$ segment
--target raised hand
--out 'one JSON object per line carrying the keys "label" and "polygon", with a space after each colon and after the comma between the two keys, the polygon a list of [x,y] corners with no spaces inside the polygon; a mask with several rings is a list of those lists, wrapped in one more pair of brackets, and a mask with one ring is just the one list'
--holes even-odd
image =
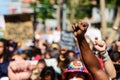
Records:
{"label": "raised hand", "polygon": [[101,54],[106,52],[106,43],[104,41],[100,40],[96,40],[92,43],[94,44],[94,48],[100,52]]}
{"label": "raised hand", "polygon": [[80,22],[76,23],[76,24],[72,26],[74,33],[75,36],[78,37],[83,37],[88,27],[88,24],[84,22]]}
{"label": "raised hand", "polygon": [[[76,36],[78,43],[81,53],[82,59],[87,69],[88,69],[92,76],[94,80],[109,80],[107,75],[102,69],[97,58],[96,57],[93,53],[89,46],[89,45],[86,40],[84,36],[88,27],[88,24],[84,22],[80,22],[72,26],[74,31],[74,35]],[[102,51],[101,48],[100,50]],[[98,44],[97,45],[98,47]]]}
{"label": "raised hand", "polygon": [[10,62],[8,69],[8,76],[10,80],[29,80],[32,73],[31,66],[29,62],[27,61],[23,61],[25,60],[21,61],[16,61]]}

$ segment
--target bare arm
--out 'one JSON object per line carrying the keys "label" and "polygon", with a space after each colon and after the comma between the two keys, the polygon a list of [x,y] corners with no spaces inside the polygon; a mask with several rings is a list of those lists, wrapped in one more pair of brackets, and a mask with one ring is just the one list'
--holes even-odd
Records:
{"label": "bare arm", "polygon": [[84,35],[88,27],[88,25],[86,23],[80,22],[78,23],[77,24],[72,26],[74,31],[74,35],[75,35],[78,41],[79,47],[81,51],[82,58],[86,67],[92,75],[94,79],[95,80],[108,80],[108,78],[106,74],[101,68],[98,60],[93,53],[90,48],[87,42],[84,37]]}
{"label": "bare arm", "polygon": [[100,52],[100,56],[102,57],[104,63],[105,71],[108,75],[110,78],[115,78],[116,76],[116,71],[114,66],[110,58],[106,49],[106,43],[104,41],[96,40],[94,42],[94,48]]}
{"label": "bare arm", "polygon": [[105,70],[109,77],[111,78],[115,78],[116,76],[116,71],[110,58],[108,58],[110,59],[105,62],[104,63]]}

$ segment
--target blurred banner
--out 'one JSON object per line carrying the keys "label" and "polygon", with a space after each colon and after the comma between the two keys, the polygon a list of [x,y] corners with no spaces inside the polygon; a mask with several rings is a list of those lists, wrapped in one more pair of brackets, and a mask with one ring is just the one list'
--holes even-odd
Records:
{"label": "blurred banner", "polygon": [[[109,22],[113,22],[115,13],[115,9],[113,8],[106,8],[105,11],[106,21]],[[101,20],[101,13],[99,8],[95,7],[92,9],[92,14],[93,22],[100,22]]]}
{"label": "blurred banner", "polygon": [[5,16],[6,26],[5,34],[4,38],[9,39],[11,39],[17,42],[19,42],[23,41],[24,42],[29,40],[33,40],[34,35],[33,30],[33,25],[31,20],[30,22],[30,14],[21,14],[17,15],[7,15]]}
{"label": "blurred banner", "polygon": [[74,39],[74,35],[72,31],[62,31],[61,36],[61,42],[60,43],[61,47],[65,47],[69,50],[75,50],[76,46],[75,40]]}
{"label": "blurred banner", "polygon": [[0,15],[0,38],[2,38],[4,34],[5,28],[5,20],[3,15]]}

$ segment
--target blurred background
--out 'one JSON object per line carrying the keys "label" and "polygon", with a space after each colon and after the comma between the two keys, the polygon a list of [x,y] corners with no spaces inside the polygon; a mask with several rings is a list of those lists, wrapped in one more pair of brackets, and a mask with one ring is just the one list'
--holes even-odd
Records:
{"label": "blurred background", "polygon": [[[21,41],[28,45],[32,43],[30,42],[33,42],[33,44],[37,41],[41,39],[43,39],[49,42],[50,43],[54,42],[58,42],[62,41],[61,46],[64,45],[62,46],[66,45],[64,41],[67,40],[64,38],[69,37],[67,38],[73,38],[72,30],[71,26],[75,23],[79,22],[81,20],[88,22],[90,26],[90,28],[86,34],[93,40],[97,37],[97,38],[106,40],[109,45],[112,41],[113,41],[119,38],[119,23],[120,7],[119,9],[120,1],[118,0],[9,0],[3,1],[5,0],[0,0],[0,38],[12,39],[13,40],[17,42],[19,42]],[[71,44],[69,45],[73,45],[75,44]]]}
{"label": "blurred background", "polygon": [[[31,62],[33,70],[31,78],[31,80],[39,80],[48,72],[45,70],[51,70],[50,76],[54,72],[52,68],[44,68],[47,66],[53,66],[57,74],[57,80],[61,80],[62,74],[64,75],[64,72],[67,68],[69,63],[74,60],[80,60],[82,59],[80,55],[80,50],[76,41],[73,33],[72,26],[80,21],[84,21],[88,23],[90,25],[89,26],[85,35],[85,37],[90,47],[94,54],[98,55],[98,51],[94,49],[94,46],[93,41],[96,39],[100,40],[104,40],[106,42],[107,46],[106,46],[108,51],[116,70],[117,76],[116,75],[116,74],[110,79],[115,78],[115,80],[120,80],[120,26],[120,0],[0,0],[0,43],[2,40],[7,44],[3,46],[6,50],[6,52],[1,49],[0,48],[0,53],[1,54],[5,54],[5,56],[1,57],[0,58],[0,78],[5,76],[2,76],[1,76],[4,71],[5,68],[6,72],[5,77],[7,75],[7,71],[8,63],[7,63],[1,60],[5,58],[9,62],[16,60],[22,60],[20,59],[28,60]],[[1,68],[1,64],[6,65],[6,67],[2,66]],[[0,47],[1,48],[1,44],[0,45]],[[39,75],[42,74],[42,76]],[[55,77],[54,73],[53,75]],[[5,80],[7,79],[2,79]]]}

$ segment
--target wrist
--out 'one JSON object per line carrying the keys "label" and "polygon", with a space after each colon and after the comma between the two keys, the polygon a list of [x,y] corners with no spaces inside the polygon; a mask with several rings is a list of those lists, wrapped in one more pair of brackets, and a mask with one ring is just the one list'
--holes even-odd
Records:
{"label": "wrist", "polygon": [[79,43],[80,45],[82,41],[85,40],[84,36],[78,36],[76,37]]}
{"label": "wrist", "polygon": [[101,50],[100,55],[104,55],[107,51],[105,50],[103,51],[102,52]]}
{"label": "wrist", "polygon": [[100,55],[103,61],[104,62],[109,61],[107,60],[111,60],[110,59],[109,55],[107,51],[104,52],[106,53],[101,53]]}

